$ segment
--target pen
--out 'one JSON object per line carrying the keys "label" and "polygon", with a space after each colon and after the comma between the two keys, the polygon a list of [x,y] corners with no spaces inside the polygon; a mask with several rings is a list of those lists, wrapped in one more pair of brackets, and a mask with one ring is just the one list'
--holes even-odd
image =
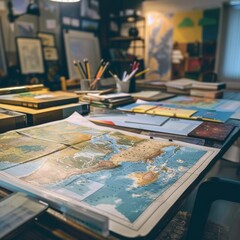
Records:
{"label": "pen", "polygon": [[143,71],[137,73],[135,76],[138,77],[147,72],[151,69],[150,68],[146,68],[148,69],[144,69]]}
{"label": "pen", "polygon": [[127,75],[127,71],[124,71],[123,73],[122,80],[124,80]]}
{"label": "pen", "polygon": [[135,70],[137,62],[135,60],[132,65],[131,72],[134,70]]}
{"label": "pen", "polygon": [[122,80],[126,82],[129,81],[131,79],[138,70],[138,68],[134,69],[129,75],[127,75],[125,79]]}

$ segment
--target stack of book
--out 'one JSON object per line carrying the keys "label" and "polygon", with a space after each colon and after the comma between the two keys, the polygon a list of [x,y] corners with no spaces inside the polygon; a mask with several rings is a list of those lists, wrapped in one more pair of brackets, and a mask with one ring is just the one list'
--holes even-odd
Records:
{"label": "stack of book", "polygon": [[5,109],[4,109],[0,107],[0,133],[2,133],[11,130],[26,127],[26,114],[20,113],[13,111]]}
{"label": "stack of book", "polygon": [[196,82],[192,84],[192,87],[190,91],[190,95],[192,96],[196,96],[210,98],[221,98],[223,97],[224,89],[226,88],[226,84],[224,83],[212,83],[200,82]]}
{"label": "stack of book", "polygon": [[36,84],[34,85],[28,85],[12,87],[2,88],[0,88],[0,95],[9,94],[18,93],[34,91],[44,90],[48,90],[47,89],[43,84]]}
{"label": "stack of book", "polygon": [[166,83],[167,92],[181,94],[189,95],[192,87],[192,85],[197,81],[185,78],[180,78],[182,79],[179,79],[167,82]]}
{"label": "stack of book", "polygon": [[0,103],[14,105],[32,108],[37,109],[41,109],[50,107],[79,102],[79,98],[76,94],[72,93],[68,93],[60,91],[55,92],[51,92],[46,90],[42,90],[40,91],[27,92],[12,94],[0,95]]}
{"label": "stack of book", "polygon": [[223,95],[223,91],[226,87],[226,83],[218,83],[200,82],[198,81],[185,78],[181,78],[176,80],[170,81],[166,83],[167,91],[168,92],[194,96],[210,98],[221,98]]}
{"label": "stack of book", "polygon": [[82,98],[83,101],[88,101],[91,105],[99,107],[109,108],[113,108],[121,106],[135,102],[134,98],[128,93],[115,93],[105,94],[93,93],[89,93],[85,95]]}
{"label": "stack of book", "polygon": [[137,100],[138,99],[144,100],[147,101],[157,101],[167,99],[175,96],[175,94],[167,93],[165,93],[161,91],[141,91],[139,92],[133,93],[131,94],[133,98]]}

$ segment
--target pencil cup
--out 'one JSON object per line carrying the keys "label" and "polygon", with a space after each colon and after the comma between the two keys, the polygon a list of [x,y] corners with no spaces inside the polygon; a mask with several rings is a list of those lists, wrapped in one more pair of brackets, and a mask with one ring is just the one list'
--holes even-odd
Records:
{"label": "pencil cup", "polygon": [[90,90],[90,81],[87,79],[81,79],[80,83],[81,85],[81,90]]}
{"label": "pencil cup", "polygon": [[100,80],[99,82],[100,78],[98,81],[95,81],[95,79],[90,79],[92,80],[86,79],[81,79],[81,90],[99,90],[100,88]]}
{"label": "pencil cup", "polygon": [[135,92],[136,84],[136,83],[134,75],[130,80],[129,87],[129,93],[131,93]]}
{"label": "pencil cup", "polygon": [[129,92],[130,81],[125,81],[127,82],[116,80],[117,93],[118,92],[130,93]]}

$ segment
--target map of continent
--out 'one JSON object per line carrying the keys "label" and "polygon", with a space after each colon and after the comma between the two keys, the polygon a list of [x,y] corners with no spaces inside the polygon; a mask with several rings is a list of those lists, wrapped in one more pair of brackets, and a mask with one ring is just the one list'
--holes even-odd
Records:
{"label": "map of continent", "polygon": [[[78,116],[74,121],[65,120],[54,123],[39,126],[10,132],[0,135],[0,177],[4,174],[17,178],[22,184],[26,183],[41,193],[52,193],[60,202],[63,197],[71,201],[84,206],[108,216],[111,221],[118,224],[116,230],[120,233],[123,229],[129,231],[139,231],[142,225],[147,224],[148,220],[157,210],[161,206],[165,207],[165,201],[181,187],[185,180],[191,177],[196,170],[206,161],[210,161],[214,151],[207,148],[179,142],[174,142],[162,139],[151,139],[146,136],[111,130],[106,128],[95,127]],[[154,226],[150,224],[146,229],[150,229]]]}
{"label": "map of continent", "polygon": [[72,194],[76,199],[80,199],[91,206],[102,209],[120,218],[133,222],[143,213],[150,204],[154,201],[169,187],[187,171],[204,155],[205,151],[195,149],[182,146],[169,142],[163,142],[124,135],[118,132],[110,132],[92,136],[91,139],[72,146],[35,160],[43,163],[38,165],[33,162],[28,164],[28,170],[31,163],[34,167],[30,173],[20,179],[38,186],[43,186],[54,191],[64,193]]}

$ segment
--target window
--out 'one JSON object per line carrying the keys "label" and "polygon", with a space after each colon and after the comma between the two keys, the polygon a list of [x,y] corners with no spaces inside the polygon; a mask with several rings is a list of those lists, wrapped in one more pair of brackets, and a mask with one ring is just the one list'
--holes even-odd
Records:
{"label": "window", "polygon": [[240,41],[240,4],[235,6],[231,5],[224,4],[223,10],[222,21],[222,26],[220,43],[219,54],[219,78],[226,82],[235,87],[240,84],[240,49],[239,45]]}

